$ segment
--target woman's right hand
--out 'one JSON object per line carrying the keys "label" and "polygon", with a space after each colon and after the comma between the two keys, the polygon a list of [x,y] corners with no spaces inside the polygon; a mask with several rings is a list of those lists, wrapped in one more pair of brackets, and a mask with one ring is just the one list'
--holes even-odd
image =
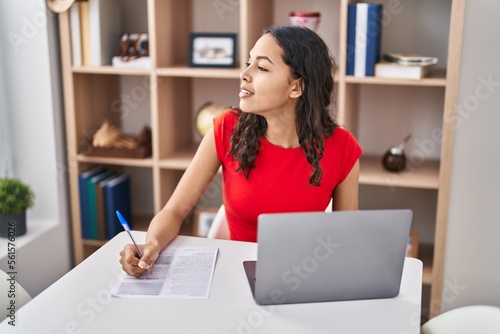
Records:
{"label": "woman's right hand", "polygon": [[124,271],[130,275],[136,277],[138,277],[146,271],[150,271],[159,255],[160,250],[152,244],[142,244],[138,245],[144,257],[139,258],[138,252],[133,244],[127,244],[124,248],[120,253],[120,263]]}

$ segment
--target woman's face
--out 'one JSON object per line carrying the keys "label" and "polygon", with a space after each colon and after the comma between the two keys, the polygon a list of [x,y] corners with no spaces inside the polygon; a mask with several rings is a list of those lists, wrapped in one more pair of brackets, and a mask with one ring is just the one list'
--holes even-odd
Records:
{"label": "woman's face", "polygon": [[301,94],[299,79],[292,79],[289,67],[284,62],[282,58],[282,49],[277,43],[272,35],[268,33],[262,36],[256,43],[250,52],[247,67],[240,75],[241,81],[240,94],[239,92],[240,101],[239,106],[242,111],[257,114],[264,116],[269,112],[294,111],[297,99]]}

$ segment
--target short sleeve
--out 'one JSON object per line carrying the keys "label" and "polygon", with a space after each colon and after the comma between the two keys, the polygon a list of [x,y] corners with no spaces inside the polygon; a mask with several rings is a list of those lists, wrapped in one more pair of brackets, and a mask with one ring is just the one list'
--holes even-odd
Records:
{"label": "short sleeve", "polygon": [[349,174],[357,160],[359,159],[362,153],[362,149],[355,138],[352,133],[343,129],[341,130],[346,131],[345,142],[344,141],[342,165],[340,172],[340,178],[339,183],[344,181]]}
{"label": "short sleeve", "polygon": [[236,111],[232,109],[229,109],[216,116],[213,121],[214,131],[214,136],[216,147],[217,154],[219,161],[223,162],[226,158],[230,150],[230,139],[234,126],[236,125],[237,119]]}

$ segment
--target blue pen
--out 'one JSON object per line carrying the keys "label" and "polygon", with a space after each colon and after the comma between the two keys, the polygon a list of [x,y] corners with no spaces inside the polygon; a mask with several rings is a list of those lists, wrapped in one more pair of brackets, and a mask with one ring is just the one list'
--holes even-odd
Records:
{"label": "blue pen", "polygon": [[[130,237],[137,251],[140,258],[144,257],[133,237],[130,231],[130,228],[127,221],[126,220],[118,210],[117,209],[116,213],[119,220],[122,226],[128,234]],[[148,269],[148,270],[150,273],[152,272]]]}

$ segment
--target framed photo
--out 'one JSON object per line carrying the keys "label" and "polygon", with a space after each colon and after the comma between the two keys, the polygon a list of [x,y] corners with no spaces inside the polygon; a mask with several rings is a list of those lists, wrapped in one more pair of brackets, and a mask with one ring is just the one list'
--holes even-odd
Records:
{"label": "framed photo", "polygon": [[219,209],[220,208],[206,208],[202,209],[195,209],[194,216],[194,232],[196,236],[203,237],[207,236],[213,221]]}
{"label": "framed photo", "polygon": [[192,67],[208,67],[231,68],[236,67],[236,33],[190,33],[190,41],[189,64]]}
{"label": "framed photo", "polygon": [[417,258],[418,256],[419,236],[419,232],[416,230],[411,230],[410,233],[407,246],[406,255],[408,257],[412,257]]}

